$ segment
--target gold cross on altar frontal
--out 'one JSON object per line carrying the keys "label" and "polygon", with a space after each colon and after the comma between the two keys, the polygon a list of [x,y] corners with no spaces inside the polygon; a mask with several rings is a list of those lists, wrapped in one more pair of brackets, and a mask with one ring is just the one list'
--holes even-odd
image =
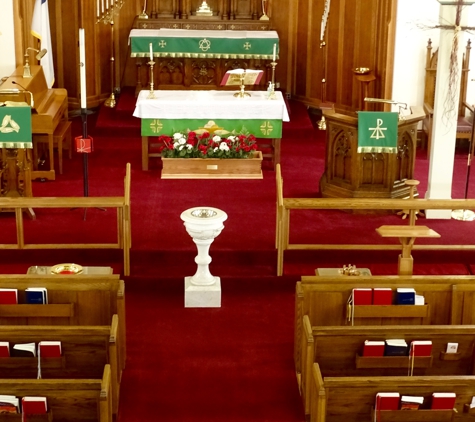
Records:
{"label": "gold cross on altar frontal", "polygon": [[265,121],[260,127],[261,132],[265,135],[270,135],[272,132],[274,128],[272,125],[269,121]]}
{"label": "gold cross on altar frontal", "polygon": [[150,129],[151,129],[153,133],[159,133],[163,128],[163,124],[158,119],[154,119],[150,124]]}

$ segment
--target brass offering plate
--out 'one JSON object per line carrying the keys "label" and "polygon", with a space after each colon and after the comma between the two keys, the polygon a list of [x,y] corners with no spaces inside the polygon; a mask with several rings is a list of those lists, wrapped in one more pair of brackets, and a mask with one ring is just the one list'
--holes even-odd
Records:
{"label": "brass offering plate", "polygon": [[83,272],[83,267],[80,265],[72,263],[66,263],[64,264],[58,264],[51,267],[51,273],[54,274],[59,274],[63,275],[68,274],[79,274]]}
{"label": "brass offering plate", "polygon": [[368,74],[370,72],[370,68],[364,67],[358,67],[354,69],[354,73],[356,74],[363,75]]}

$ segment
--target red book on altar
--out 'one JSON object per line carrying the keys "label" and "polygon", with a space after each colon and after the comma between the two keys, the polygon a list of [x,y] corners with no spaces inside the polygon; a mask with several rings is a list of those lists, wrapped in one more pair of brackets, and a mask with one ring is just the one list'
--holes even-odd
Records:
{"label": "red book on altar", "polygon": [[452,392],[448,393],[432,393],[432,401],[431,410],[450,410],[454,408],[456,398],[456,394]]}
{"label": "red book on altar", "polygon": [[391,305],[393,301],[393,293],[391,288],[374,288],[373,291],[373,304],[376,305]]}
{"label": "red book on altar", "polygon": [[355,288],[352,292],[352,301],[353,305],[371,305],[373,301],[373,292],[371,288]]}

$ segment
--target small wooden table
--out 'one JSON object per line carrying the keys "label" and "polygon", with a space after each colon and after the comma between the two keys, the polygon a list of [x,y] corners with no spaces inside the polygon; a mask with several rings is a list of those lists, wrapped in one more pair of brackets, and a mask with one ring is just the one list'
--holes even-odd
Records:
{"label": "small wooden table", "polygon": [[402,247],[402,252],[399,256],[398,267],[398,275],[413,275],[413,259],[411,253],[413,245],[416,239],[421,237],[432,238],[438,238],[442,236],[426,226],[420,226],[384,225],[376,230],[381,237],[398,237]]}

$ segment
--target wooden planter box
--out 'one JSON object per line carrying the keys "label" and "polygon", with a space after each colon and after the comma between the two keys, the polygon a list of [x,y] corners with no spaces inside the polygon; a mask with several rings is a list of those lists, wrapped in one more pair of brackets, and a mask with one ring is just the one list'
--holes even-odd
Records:
{"label": "wooden planter box", "polygon": [[162,158],[162,165],[163,163],[161,178],[166,179],[263,179],[261,166],[262,164],[262,151],[256,151],[253,158],[241,159],[194,158]]}

